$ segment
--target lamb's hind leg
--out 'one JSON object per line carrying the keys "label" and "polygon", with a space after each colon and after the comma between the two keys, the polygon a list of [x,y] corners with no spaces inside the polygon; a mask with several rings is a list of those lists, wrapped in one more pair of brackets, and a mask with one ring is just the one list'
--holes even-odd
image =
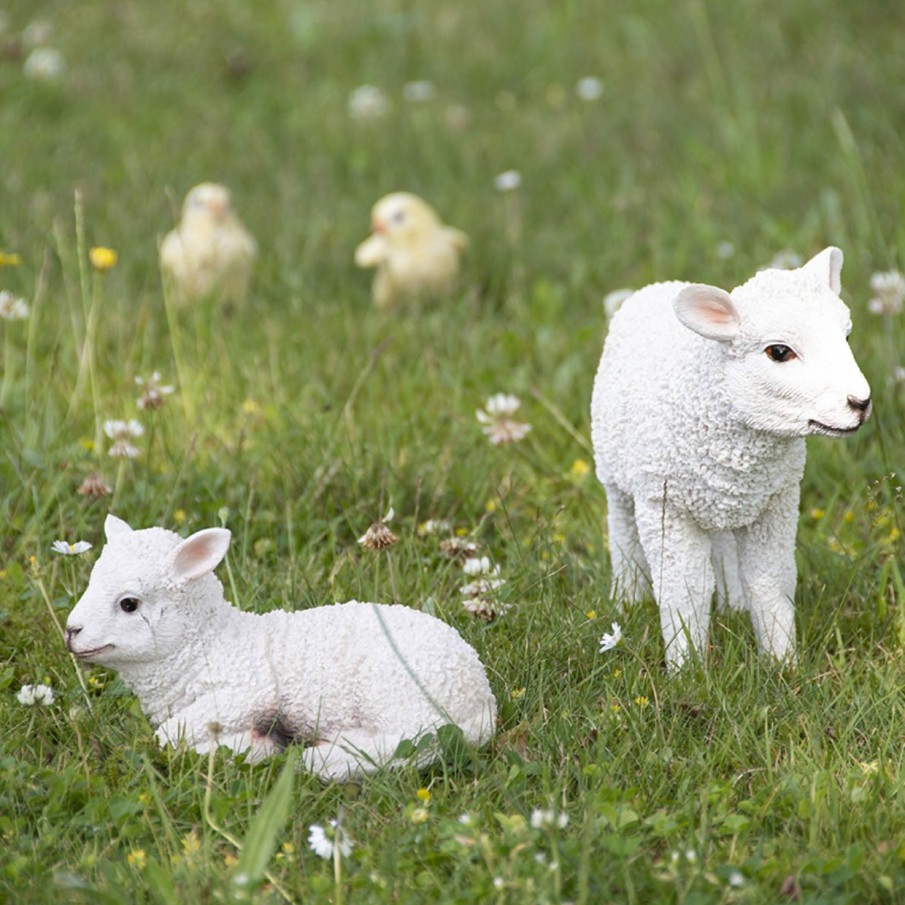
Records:
{"label": "lamb's hind leg", "polygon": [[650,571],[641,543],[635,518],[635,508],[632,498],[614,486],[606,485],[608,514],[607,519],[609,540],[608,544],[612,569],[611,592],[613,597],[625,606],[630,606],[640,601],[651,592]]}
{"label": "lamb's hind leg", "polygon": [[340,781],[358,778],[374,772],[383,766],[396,766],[392,757],[402,738],[397,734],[374,733],[363,729],[351,729],[306,748],[304,754],[304,762],[307,769],[326,781]]}

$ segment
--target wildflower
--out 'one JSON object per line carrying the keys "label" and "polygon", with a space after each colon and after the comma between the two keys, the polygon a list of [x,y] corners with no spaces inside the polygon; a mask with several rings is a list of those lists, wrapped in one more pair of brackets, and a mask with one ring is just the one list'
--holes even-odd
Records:
{"label": "wildflower", "polygon": [[513,420],[512,415],[521,407],[521,401],[513,394],[498,393],[489,398],[485,404],[485,409],[476,411],[477,420],[483,425],[482,430],[493,445],[507,444],[521,441],[531,429],[531,425]]}
{"label": "wildflower", "polygon": [[431,797],[431,793],[429,789],[422,787],[417,790],[416,795],[419,801],[423,802],[425,805],[430,803]]}
{"label": "wildflower", "polygon": [[596,619],[597,615],[596,610],[590,610],[585,613],[587,619],[592,620]]}
{"label": "wildflower", "polygon": [[520,173],[515,170],[507,170],[497,175],[494,179],[494,186],[497,191],[504,193],[511,192],[519,188],[522,183],[522,178]]}
{"label": "wildflower", "polygon": [[98,498],[112,494],[112,488],[107,484],[102,475],[98,472],[92,472],[82,482],[77,491],[79,495]]}
{"label": "wildflower", "polygon": [[511,690],[509,696],[512,701],[519,700],[525,697],[526,691],[526,687],[519,687]]}
{"label": "wildflower", "polygon": [[511,608],[510,605],[494,601],[489,600],[484,597],[473,597],[463,600],[463,607],[469,614],[486,622],[491,622],[503,615]]}
{"label": "wildflower", "polygon": [[406,101],[412,103],[423,103],[432,100],[436,95],[436,91],[433,83],[428,80],[416,80],[406,83],[403,87],[403,96]]}
{"label": "wildflower", "polygon": [[603,94],[604,90],[604,84],[602,80],[596,77],[588,76],[580,79],[576,85],[576,94],[578,98],[584,101],[590,102],[598,100]]}
{"label": "wildflower", "polygon": [[329,821],[329,830],[318,824],[310,825],[308,841],[309,846],[318,857],[325,859],[332,858],[337,848],[341,856],[349,857],[354,846],[351,840],[334,819]]}
{"label": "wildflower", "polygon": [[745,883],[745,877],[739,870],[732,870],[727,877],[728,886],[735,888],[741,888]]}
{"label": "wildflower", "polygon": [[581,478],[590,473],[591,467],[587,461],[581,458],[574,460],[570,468],[570,476]]}
{"label": "wildflower", "polygon": [[599,652],[603,653],[613,649],[618,645],[622,637],[622,629],[616,621],[611,624],[612,629],[612,633],[605,633],[601,636]]}
{"label": "wildflower", "polygon": [[638,695],[634,700],[635,704],[642,708],[648,706],[649,702],[648,698],[643,695]]}
{"label": "wildflower", "polygon": [[452,525],[448,520],[442,519],[429,519],[419,525],[417,531],[419,535],[423,536],[427,535],[446,534],[450,533],[452,529]]}
{"label": "wildflower", "polygon": [[452,537],[442,540],[439,546],[441,551],[447,556],[452,559],[465,560],[480,550],[480,545],[476,542],[467,540],[461,537]]}
{"label": "wildflower", "polygon": [[394,511],[391,507],[384,517],[371,525],[363,536],[358,539],[358,543],[367,549],[377,551],[391,547],[398,542],[399,538],[389,529],[385,523],[391,521]]}
{"label": "wildflower", "polygon": [[117,252],[112,248],[97,246],[99,247],[92,247],[89,251],[89,260],[93,268],[100,272],[105,272],[111,269],[116,265],[118,258]]}
{"label": "wildflower", "polygon": [[886,272],[878,272],[873,274],[870,281],[870,286],[875,295],[868,303],[868,308],[871,313],[878,314],[892,315],[901,313],[905,296],[905,276],[897,270],[891,270]]}
{"label": "wildflower", "polygon": [[460,593],[468,597],[488,596],[505,584],[505,579],[498,578],[496,579],[481,579],[468,583],[460,588]]}
{"label": "wildflower", "polygon": [[0,292],[0,318],[7,320],[14,321],[27,319],[29,315],[29,310],[28,303],[23,299],[6,290]]}
{"label": "wildflower", "polygon": [[142,849],[134,849],[129,852],[126,860],[129,865],[135,867],[140,870],[143,870],[146,866],[147,861],[145,851]]}
{"label": "wildflower", "polygon": [[900,383],[905,383],[905,367],[901,366],[896,366],[893,368],[892,377],[893,381]]}
{"label": "wildflower", "polygon": [[626,300],[634,294],[634,290],[630,288],[621,288],[610,292],[605,295],[603,299],[603,307],[607,319],[611,319]]}
{"label": "wildflower", "polygon": [[31,22],[22,30],[22,42],[26,47],[31,48],[39,47],[48,44],[53,36],[53,26],[49,21],[37,19]]}
{"label": "wildflower", "polygon": [[17,699],[20,704],[27,706],[41,705],[48,706],[52,704],[55,696],[53,690],[49,686],[42,684],[33,685],[27,684],[21,687],[17,695]]}
{"label": "wildflower", "polygon": [[143,435],[144,429],[140,423],[133,419],[127,421],[110,419],[104,422],[103,428],[106,436],[114,441],[107,454],[115,458],[136,458],[141,452],[129,441]]}
{"label": "wildflower", "polygon": [[429,813],[426,807],[415,807],[410,814],[410,819],[412,823],[417,825],[426,822],[429,818]]}
{"label": "wildflower", "polygon": [[155,370],[148,380],[140,376],[135,376],[135,383],[144,389],[137,403],[140,410],[159,409],[164,403],[163,397],[174,392],[174,386],[160,384],[161,374]]}
{"label": "wildflower", "polygon": [[362,85],[351,92],[348,99],[348,111],[353,118],[359,120],[374,120],[382,117],[389,111],[389,102],[382,90],[378,86]]}
{"label": "wildflower", "polygon": [[13,267],[21,264],[21,255],[14,253],[6,253],[0,252],[0,267],[8,266]]}
{"label": "wildflower", "polygon": [[58,540],[52,543],[52,549],[54,552],[69,556],[74,555],[79,555],[86,552],[92,548],[92,543],[85,541],[78,541],[74,543],[70,543],[62,540]]}
{"label": "wildflower", "polygon": [[500,571],[500,565],[492,566],[489,557],[486,556],[478,558],[467,558],[463,565],[463,570],[465,574],[470,576],[483,575],[498,575]]}
{"label": "wildflower", "polygon": [[534,809],[531,814],[530,821],[531,826],[535,829],[547,829],[556,827],[563,829],[568,825],[569,819],[567,814],[563,813],[558,813],[551,809]]}
{"label": "wildflower", "polygon": [[33,80],[47,82],[55,82],[61,80],[65,73],[65,61],[59,50],[51,47],[37,47],[30,52],[23,65],[23,72],[26,77]]}

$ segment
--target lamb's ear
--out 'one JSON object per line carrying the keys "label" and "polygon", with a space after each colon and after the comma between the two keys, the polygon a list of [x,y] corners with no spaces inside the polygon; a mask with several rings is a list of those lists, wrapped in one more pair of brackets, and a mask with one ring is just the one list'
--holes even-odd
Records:
{"label": "lamb's ear", "polygon": [[190,581],[212,571],[224,559],[232,536],[229,530],[221,528],[209,528],[197,532],[179,544],[173,554],[173,565],[174,577],[181,582]]}
{"label": "lamb's ear", "polygon": [[703,337],[725,342],[731,340],[738,334],[740,327],[740,317],[737,309],[729,294],[720,288],[702,284],[693,284],[682,289],[674,301],[674,309],[677,317],[684,326]]}
{"label": "lamb's ear", "polygon": [[802,271],[812,274],[829,285],[830,289],[837,295],[841,292],[841,282],[840,275],[843,264],[843,253],[838,247],[830,246],[821,251],[801,267]]}
{"label": "lamb's ear", "polygon": [[107,515],[104,525],[105,534],[107,541],[111,541],[116,537],[118,537],[133,533],[133,529],[123,520],[115,516],[112,513]]}

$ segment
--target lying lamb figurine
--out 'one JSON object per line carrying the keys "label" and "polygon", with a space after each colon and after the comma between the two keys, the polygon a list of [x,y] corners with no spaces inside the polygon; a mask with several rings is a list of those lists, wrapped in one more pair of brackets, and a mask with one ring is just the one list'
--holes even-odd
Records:
{"label": "lying lamb figurine", "polygon": [[[123,521],[109,514],[105,523],[107,542],[93,569],[88,588],[67,618],[67,647],[79,659],[112,667],[136,694],[162,745],[184,741],[201,754],[220,743],[257,761],[295,742],[305,746],[304,765],[325,780],[353,777],[399,763],[392,758],[401,740],[416,739],[444,724],[456,724],[469,744],[483,745],[494,732],[496,704],[483,667],[474,649],[450,626],[429,615],[406,607],[354,602],[293,612],[279,611],[257,614],[239,611],[224,599],[222,585],[212,572],[226,555],[231,533],[223,528],[207,528],[184,540],[161,527],[134,531]],[[436,747],[428,747],[415,762],[423,767],[437,756]]]}
{"label": "lying lamb figurine", "polygon": [[870,390],[846,342],[851,329],[850,311],[839,298],[842,251],[830,246],[796,271],[764,270],[730,293],[711,286],[673,282],[653,284],[635,293],[613,318],[595,381],[592,402],[592,431],[597,473],[606,490],[614,596],[630,605],[652,589],[658,602],[669,667],[681,666],[692,649],[700,655],[706,642],[713,590],[732,607],[749,610],[760,648],[781,659],[794,653],[795,540],[806,435],[847,436],[855,432],[871,414]]}

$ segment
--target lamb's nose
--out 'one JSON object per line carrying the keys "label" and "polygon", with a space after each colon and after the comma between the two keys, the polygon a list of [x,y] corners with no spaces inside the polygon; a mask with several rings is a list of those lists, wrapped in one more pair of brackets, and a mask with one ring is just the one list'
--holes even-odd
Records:
{"label": "lamb's nose", "polygon": [[860,399],[850,394],[847,398],[849,404],[852,409],[862,412],[866,411],[871,406],[871,397],[869,396],[864,399]]}
{"label": "lamb's nose", "polygon": [[67,626],[65,634],[66,638],[66,643],[67,649],[71,649],[72,639],[82,630],[82,626]]}

